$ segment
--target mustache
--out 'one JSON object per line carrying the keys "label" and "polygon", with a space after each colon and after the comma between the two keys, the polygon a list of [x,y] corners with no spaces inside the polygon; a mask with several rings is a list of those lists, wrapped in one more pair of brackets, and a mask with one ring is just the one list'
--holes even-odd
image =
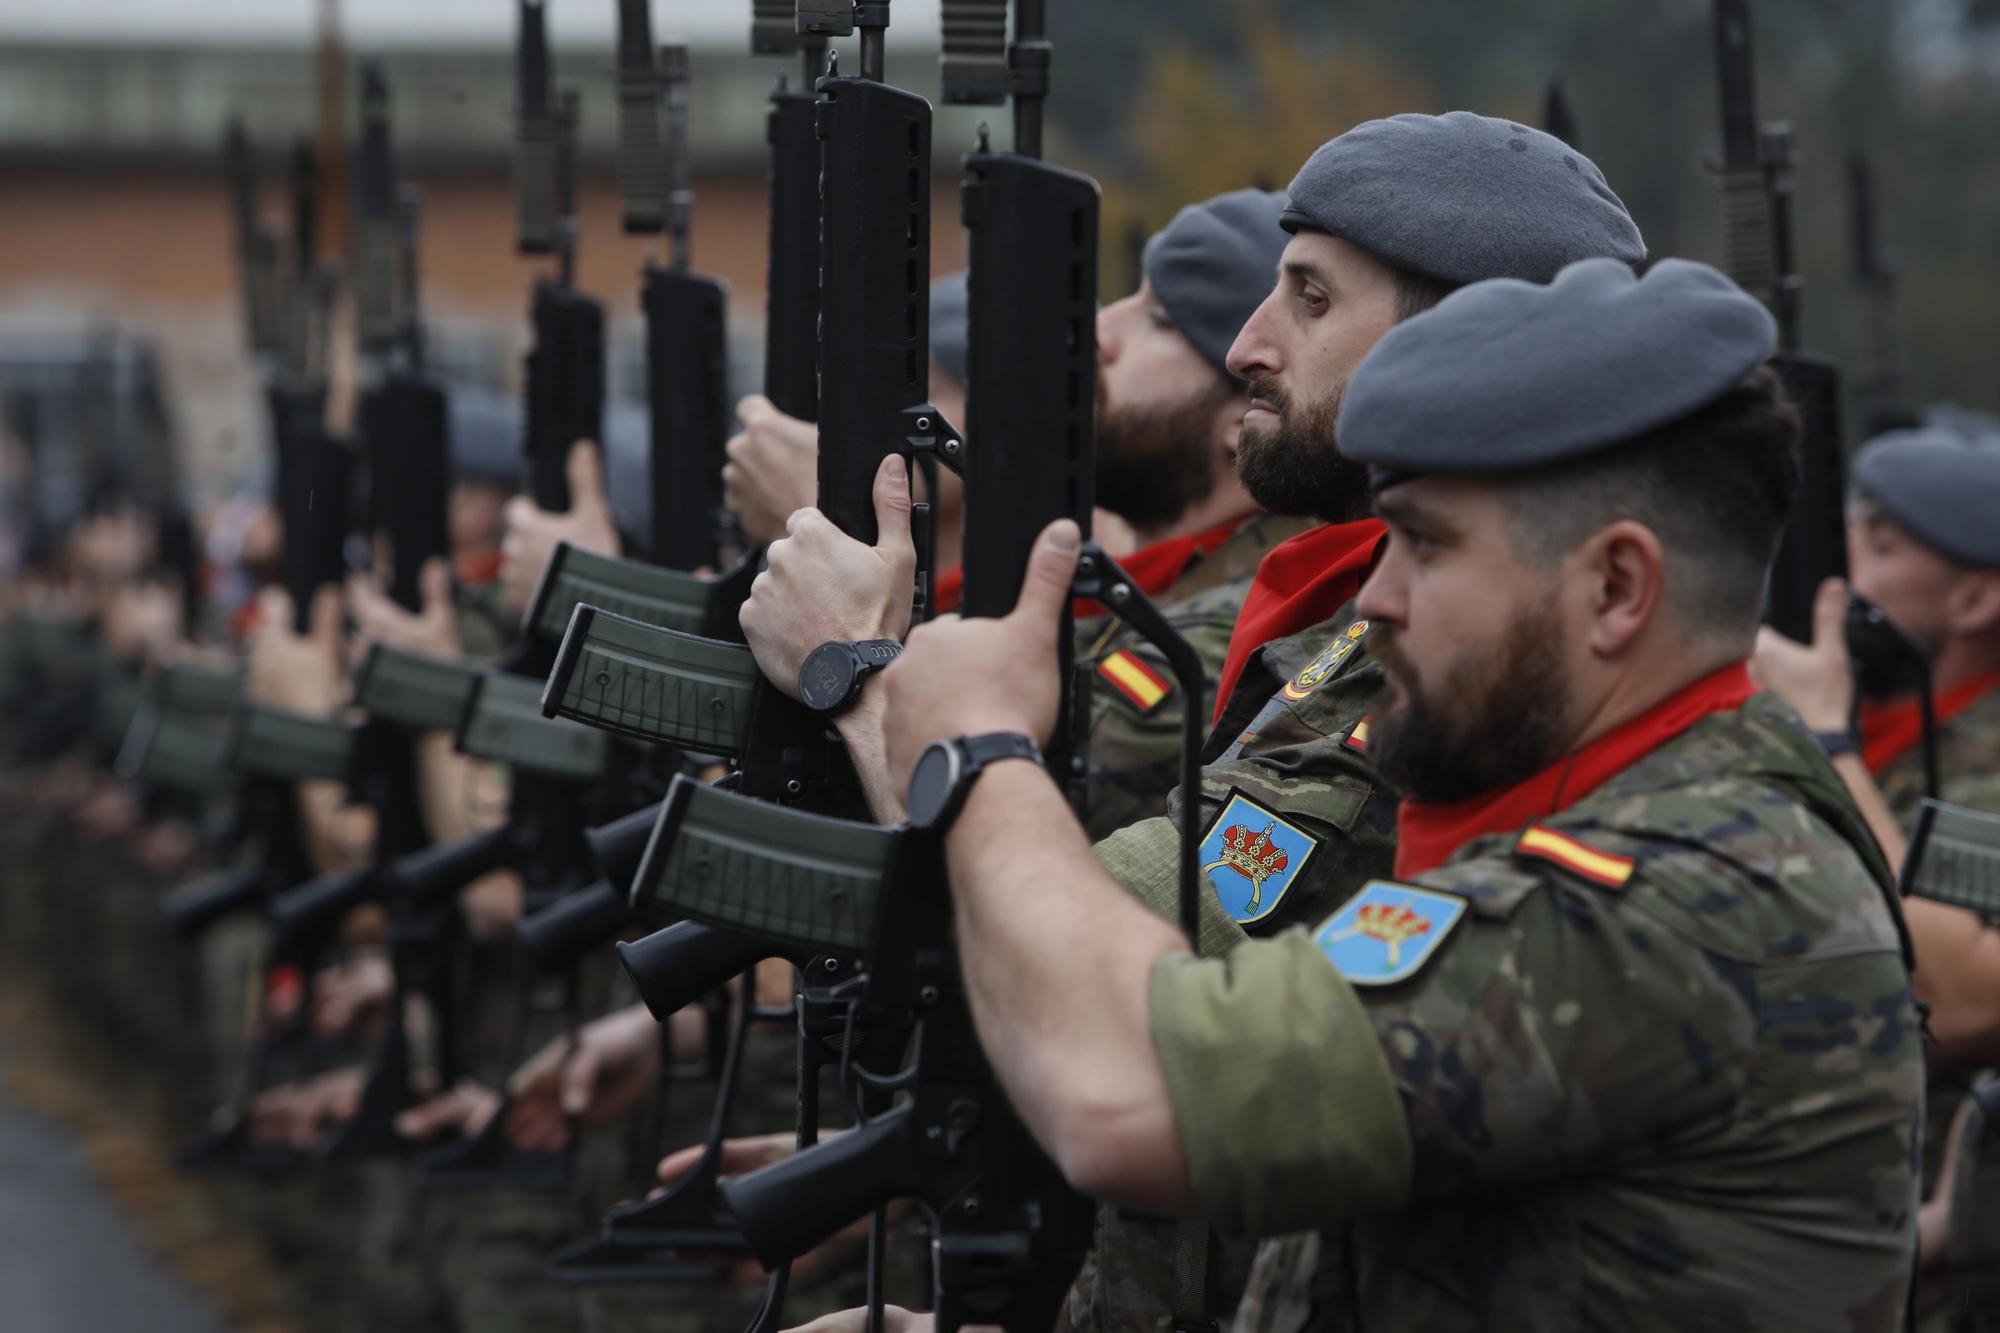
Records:
{"label": "mustache", "polygon": [[1250,398],[1254,401],[1260,402],[1282,414],[1289,406],[1289,395],[1279,386],[1274,378],[1267,376],[1257,376],[1248,380]]}

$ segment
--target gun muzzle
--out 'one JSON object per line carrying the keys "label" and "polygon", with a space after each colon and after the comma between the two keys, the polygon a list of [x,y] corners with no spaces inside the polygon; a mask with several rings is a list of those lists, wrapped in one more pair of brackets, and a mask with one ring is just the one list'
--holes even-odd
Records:
{"label": "gun muzzle", "polygon": [[524,918],[517,929],[518,942],[528,958],[538,969],[553,970],[564,966],[635,919],[623,893],[602,879],[578,891],[564,895],[550,905]]}
{"label": "gun muzzle", "polygon": [[392,886],[410,895],[414,901],[422,906],[454,893],[472,881],[506,864],[511,850],[508,826],[504,825],[451,842],[430,847],[397,859],[387,873]]}
{"label": "gun muzzle", "polygon": [[664,802],[657,802],[607,824],[586,831],[585,838],[598,867],[608,882],[622,895],[629,893],[629,887],[641,861]]}
{"label": "gun muzzle", "polygon": [[330,933],[349,912],[371,900],[379,889],[379,876],[376,867],[365,865],[322,876],[281,894],[273,900],[270,910],[270,926],[274,940],[299,942]]}
{"label": "gun muzzle", "polygon": [[261,895],[263,883],[262,867],[253,866],[221,873],[199,881],[173,893],[162,903],[162,912],[167,925],[179,935],[190,937],[197,935],[225,916],[253,905]]}
{"label": "gun muzzle", "polygon": [[656,1019],[666,1023],[672,1014],[767,958],[783,955],[779,946],[691,921],[682,921],[636,941],[618,943],[617,951],[640,996]]}
{"label": "gun muzzle", "polygon": [[845,1226],[897,1198],[915,1196],[923,1185],[908,1105],[896,1108],[868,1123],[745,1176],[721,1182],[719,1188],[753,1254],[766,1268],[774,1268],[807,1252]]}

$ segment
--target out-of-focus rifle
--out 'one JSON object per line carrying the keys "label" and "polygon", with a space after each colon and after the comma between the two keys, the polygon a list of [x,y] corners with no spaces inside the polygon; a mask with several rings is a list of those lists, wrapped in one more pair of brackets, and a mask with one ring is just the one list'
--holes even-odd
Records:
{"label": "out-of-focus rifle", "polygon": [[259,185],[253,146],[240,118],[232,118],[226,131],[225,156],[233,214],[246,339],[253,353],[266,357],[276,354],[280,343],[279,328],[280,239],[260,215]]}
{"label": "out-of-focus rifle", "polygon": [[1713,15],[1721,109],[1722,153],[1713,165],[1720,189],[1724,269],[1740,286],[1769,305],[1779,325],[1779,352],[1772,360],[1803,417],[1801,482],[1770,579],[1765,619],[1794,639],[1810,639],[1813,598],[1822,580],[1845,574],[1844,463],[1840,416],[1840,372],[1830,361],[1801,351],[1801,303],[1803,282],[1796,265],[1793,210],[1797,155],[1791,123],[1758,121],[1749,0],[1715,0]]}
{"label": "out-of-focus rifle", "polygon": [[1578,128],[1572,109],[1560,79],[1552,79],[1547,88],[1544,101],[1543,128],[1548,133],[1574,148],[1579,147]]}
{"label": "out-of-focus rifle", "polygon": [[1911,410],[1904,396],[1902,327],[1898,302],[1898,267],[1886,237],[1875,168],[1866,155],[1856,151],[1848,160],[1852,277],[1864,304],[1863,373],[1853,388],[1863,411],[1863,439],[1895,427],[1910,424]]}

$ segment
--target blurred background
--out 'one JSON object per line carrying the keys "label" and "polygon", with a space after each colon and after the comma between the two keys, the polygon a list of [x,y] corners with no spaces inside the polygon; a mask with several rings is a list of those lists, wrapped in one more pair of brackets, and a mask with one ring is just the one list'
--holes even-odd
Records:
{"label": "blurred background", "polygon": [[[345,160],[355,138],[357,61],[381,55],[390,80],[399,168],[424,190],[423,296],[437,365],[447,378],[513,388],[532,266],[513,255],[510,184],[513,6],[496,0],[5,0],[0,22],[0,432],[40,460],[36,508],[60,524],[115,448],[135,480],[176,472],[196,507],[262,467],[265,425],[243,336],[221,144],[225,119],[241,114],[257,142],[268,211],[282,216],[284,165],[299,135],[319,146],[321,232],[331,259],[352,258]],[[1139,240],[1185,201],[1254,181],[1281,188],[1313,146],[1363,118],[1400,111],[1469,108],[1542,124],[1550,84],[1560,83],[1578,145],[1598,161],[1640,221],[1654,253],[1718,257],[1717,205],[1704,165],[1720,145],[1709,5],[1702,0],[1612,6],[1581,0],[1497,0],[1477,6],[1373,0],[1092,0],[1050,6],[1056,51],[1050,157],[1096,174],[1106,189],[1105,294],[1130,288]],[[1797,214],[1807,347],[1843,361],[1852,386],[1900,374],[1908,399],[2000,407],[2000,176],[1991,159],[2000,117],[2000,0],[1795,0],[1756,6],[1759,114],[1794,121],[1801,155]],[[754,385],[765,268],[763,97],[786,66],[749,55],[747,2],[654,0],[655,33],[685,36],[692,48],[696,266],[728,278],[740,383]],[[604,299],[615,321],[612,391],[637,392],[637,276],[645,241],[620,234],[612,182],[614,5],[608,0],[555,0],[548,13],[561,78],[583,89],[580,285]],[[936,96],[936,0],[895,0],[890,78]],[[978,112],[952,109],[938,118],[938,220],[952,223],[955,156],[973,143]],[[1877,243],[1858,265],[1854,163],[1873,172]],[[937,267],[961,263],[962,232],[938,226]]]}

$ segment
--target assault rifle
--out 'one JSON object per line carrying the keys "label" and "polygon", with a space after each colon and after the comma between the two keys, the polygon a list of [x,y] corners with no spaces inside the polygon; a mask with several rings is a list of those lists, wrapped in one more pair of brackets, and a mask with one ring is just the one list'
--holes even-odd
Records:
{"label": "assault rifle", "polygon": [[274,354],[279,348],[279,238],[260,216],[258,180],[253,146],[240,118],[231,117],[225,136],[225,161],[231,195],[246,340],[253,352],[263,358]]}
{"label": "assault rifle", "polygon": [[1552,79],[1547,88],[1544,101],[1543,130],[1574,148],[1579,146],[1578,129],[1574,115],[1560,79]]}
{"label": "assault rifle", "polygon": [[1840,372],[1830,361],[1801,351],[1801,304],[1803,281],[1796,267],[1793,214],[1797,152],[1790,122],[1757,120],[1750,0],[1714,0],[1714,33],[1721,103],[1722,155],[1714,164],[1721,198],[1724,271],[1746,291],[1767,303],[1779,324],[1779,350],[1773,361],[1802,416],[1802,473],[1792,512],[1774,563],[1767,593],[1766,621],[1788,636],[1802,641],[1810,639],[1813,600],[1821,581],[1846,574]]}
{"label": "assault rifle", "polygon": [[1866,309],[1863,335],[1865,375],[1855,386],[1856,397],[1862,405],[1865,438],[1908,422],[1910,409],[1904,398],[1902,332],[1897,293],[1899,276],[1896,261],[1884,235],[1877,181],[1872,163],[1858,151],[1849,157],[1848,174],[1851,229],[1852,277]]}

